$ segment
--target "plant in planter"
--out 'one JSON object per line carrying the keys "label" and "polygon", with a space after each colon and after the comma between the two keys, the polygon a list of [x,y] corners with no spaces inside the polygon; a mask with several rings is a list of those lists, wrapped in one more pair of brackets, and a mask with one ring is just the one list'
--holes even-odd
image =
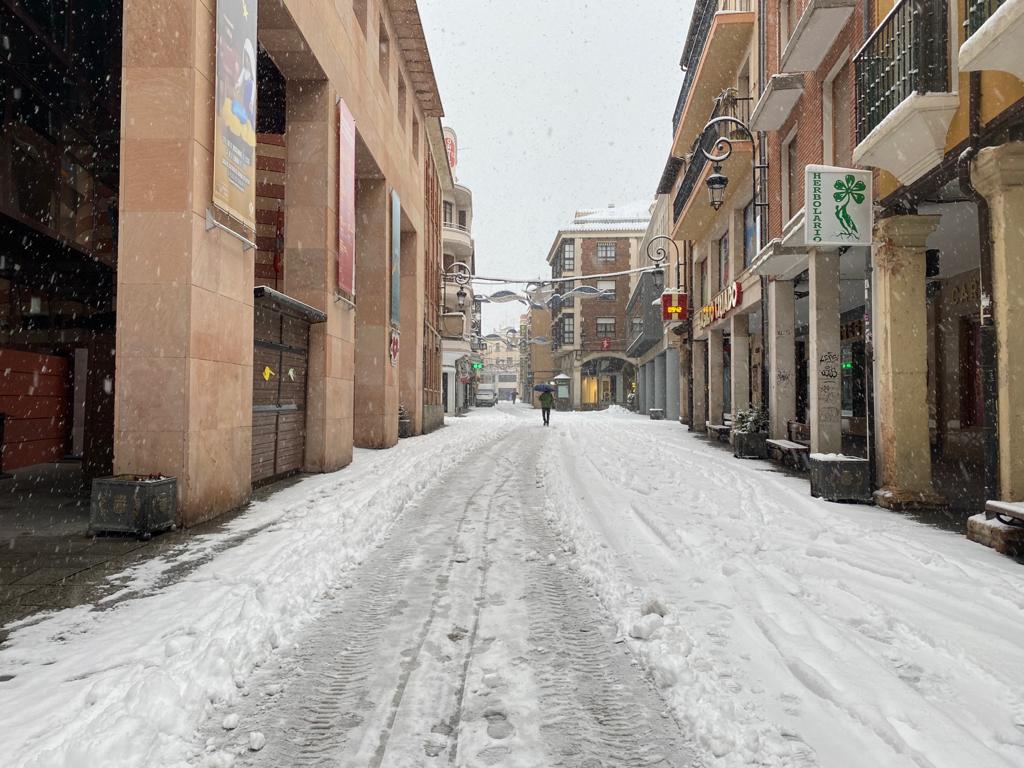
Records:
{"label": "plant in planter", "polygon": [[767,458],[767,453],[768,413],[763,407],[751,407],[737,412],[733,424],[733,438],[734,456],[738,458]]}

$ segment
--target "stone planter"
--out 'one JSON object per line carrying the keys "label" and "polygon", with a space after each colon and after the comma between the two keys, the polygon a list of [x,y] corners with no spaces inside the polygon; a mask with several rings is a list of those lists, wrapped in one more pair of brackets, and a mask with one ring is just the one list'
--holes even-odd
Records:
{"label": "stone planter", "polygon": [[648,410],[649,419],[654,420],[665,420],[665,411],[661,409],[652,408]]}
{"label": "stone planter", "polygon": [[751,432],[733,432],[732,434],[734,453],[735,458],[750,458],[763,459],[767,458],[767,436],[765,433]]}
{"label": "stone planter", "polygon": [[869,461],[865,459],[834,454],[811,454],[809,458],[809,470],[811,492],[811,496],[833,501],[843,501],[869,503],[873,500],[870,482]]}
{"label": "stone planter", "polygon": [[163,476],[145,477],[130,475],[122,475],[105,478],[97,478],[92,482],[89,533],[101,532],[134,534],[145,540],[151,538],[153,533],[173,528],[176,523],[176,478]]}

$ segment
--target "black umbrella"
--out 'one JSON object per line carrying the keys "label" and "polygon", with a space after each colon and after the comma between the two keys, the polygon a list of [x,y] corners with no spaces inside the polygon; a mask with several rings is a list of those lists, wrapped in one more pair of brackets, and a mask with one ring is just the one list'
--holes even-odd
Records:
{"label": "black umbrella", "polygon": [[534,391],[539,392],[552,392],[556,390],[551,384],[542,384],[534,385]]}

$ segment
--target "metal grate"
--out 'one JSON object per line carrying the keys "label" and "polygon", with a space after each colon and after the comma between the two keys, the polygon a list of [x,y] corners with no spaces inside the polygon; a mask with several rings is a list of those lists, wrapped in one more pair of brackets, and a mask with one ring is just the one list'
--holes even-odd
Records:
{"label": "metal grate", "polygon": [[997,9],[1003,4],[1004,0],[966,0],[965,14],[966,18],[964,25],[967,30],[967,36],[969,37],[974,34]]}
{"label": "metal grate", "polygon": [[857,86],[857,138],[860,142],[900,104],[913,93],[944,92],[948,90],[949,66],[946,0],[902,0],[893,9],[860,50],[855,59]]}

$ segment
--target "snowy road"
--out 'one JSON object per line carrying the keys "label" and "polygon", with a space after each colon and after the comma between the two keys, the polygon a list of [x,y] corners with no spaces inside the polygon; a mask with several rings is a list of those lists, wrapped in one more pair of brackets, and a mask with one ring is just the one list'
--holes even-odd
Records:
{"label": "snowy road", "polygon": [[1024,567],[958,536],[873,507],[831,504],[809,497],[805,480],[773,472],[766,462],[739,461],[672,424],[618,412],[555,415],[548,430],[528,407],[498,407],[383,452],[360,452],[350,469],[308,479],[239,517],[224,535],[210,537],[121,578],[130,597],[107,610],[74,609],[23,623],[0,654],[0,725],[8,750],[4,763],[20,768],[108,766],[531,766],[777,766],[835,768],[1002,768],[1024,765]]}

